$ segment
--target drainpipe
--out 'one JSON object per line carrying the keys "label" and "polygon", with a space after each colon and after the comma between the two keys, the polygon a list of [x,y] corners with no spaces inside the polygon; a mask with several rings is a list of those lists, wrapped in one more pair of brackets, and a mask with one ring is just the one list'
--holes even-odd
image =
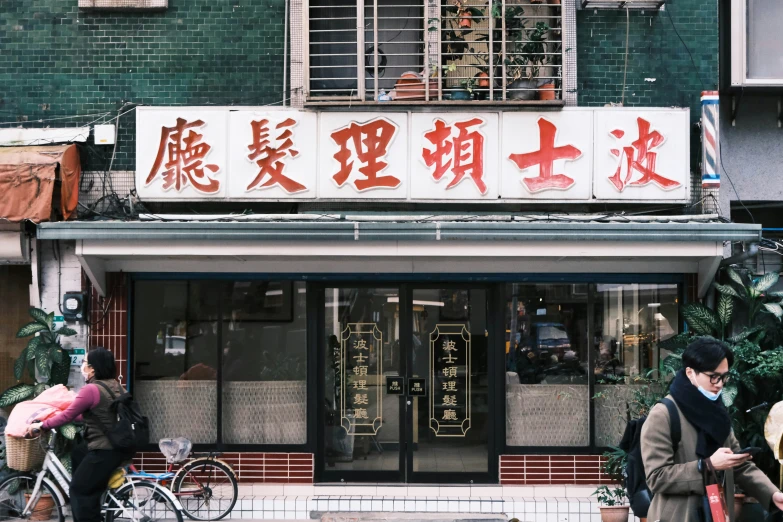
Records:
{"label": "drainpipe", "polygon": [[286,106],[287,92],[287,70],[288,42],[289,20],[289,12],[290,0],[286,0],[285,4],[284,29],[284,44],[283,67],[283,89],[282,106]]}
{"label": "drainpipe", "polygon": [[723,259],[720,263],[721,268],[722,267],[740,263],[758,254],[758,244],[754,243],[750,245],[748,250],[731,257]]}

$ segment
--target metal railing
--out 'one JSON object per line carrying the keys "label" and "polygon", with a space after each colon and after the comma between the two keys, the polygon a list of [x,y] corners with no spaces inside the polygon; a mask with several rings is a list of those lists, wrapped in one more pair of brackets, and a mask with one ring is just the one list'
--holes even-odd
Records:
{"label": "metal railing", "polygon": [[309,101],[333,102],[348,101],[393,101],[411,103],[424,103],[473,100],[486,101],[556,100],[562,98],[563,61],[563,19],[560,0],[450,0],[342,0],[336,5],[328,0],[308,0],[305,31],[308,67],[305,82]]}

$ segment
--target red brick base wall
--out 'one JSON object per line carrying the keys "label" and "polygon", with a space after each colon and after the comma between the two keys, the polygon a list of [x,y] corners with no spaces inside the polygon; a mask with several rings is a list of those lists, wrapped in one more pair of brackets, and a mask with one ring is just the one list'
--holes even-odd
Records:
{"label": "red brick base wall", "polygon": [[611,484],[615,481],[601,471],[605,458],[597,455],[500,455],[500,484],[507,485],[586,485]]}
{"label": "red brick base wall", "polygon": [[[253,483],[304,484],[313,484],[314,455],[307,453],[263,453],[244,452],[240,453],[224,453],[220,458],[229,463],[237,474],[240,482]],[[144,452],[138,454],[134,461],[137,468],[150,473],[161,473],[166,471],[166,461],[162,454],[154,452]]]}

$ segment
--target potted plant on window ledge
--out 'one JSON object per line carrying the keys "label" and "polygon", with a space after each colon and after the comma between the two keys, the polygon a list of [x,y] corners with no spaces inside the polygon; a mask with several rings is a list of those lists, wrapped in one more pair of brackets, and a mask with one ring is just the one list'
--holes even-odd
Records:
{"label": "potted plant on window ledge", "polygon": [[600,486],[593,494],[597,499],[599,503],[599,507],[602,522],[628,522],[630,511],[630,506],[627,502],[627,495],[624,487],[618,486],[611,488],[607,486]]}

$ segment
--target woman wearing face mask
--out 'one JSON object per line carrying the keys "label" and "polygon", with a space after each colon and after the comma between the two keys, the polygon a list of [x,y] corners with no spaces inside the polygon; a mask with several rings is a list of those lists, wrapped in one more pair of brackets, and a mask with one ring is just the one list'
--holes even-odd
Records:
{"label": "woman wearing face mask", "polygon": [[109,410],[112,400],[108,387],[117,397],[126,391],[116,380],[116,368],[113,353],[99,346],[89,352],[82,366],[81,371],[87,383],[79,392],[71,405],[63,412],[43,422],[34,422],[28,428],[28,434],[34,434],[42,429],[46,430],[59,427],[75,420],[83,420],[85,425],[84,438],[86,443],[75,447],[72,453],[73,477],[70,488],[71,508],[75,522],[98,522],[102,519],[100,502],[102,494],[106,489],[111,474],[124,463],[132,459],[133,455],[114,450],[105,433],[116,421],[115,415]]}
{"label": "woman wearing face mask", "polygon": [[683,369],[676,376],[671,386],[669,398],[675,402],[680,414],[681,440],[677,450],[673,448],[668,410],[662,403],[653,407],[643,426],[641,438],[641,451],[648,485],[654,496],[647,516],[648,520],[664,522],[700,522],[701,499],[706,492],[702,472],[710,461],[716,471],[733,472],[736,483],[746,492],[757,499],[767,509],[774,505],[783,509],[783,495],[765,475],[751,462],[749,454],[734,454],[741,449],[731,430],[731,421],[726,408],[720,398],[729,376],[730,367],[733,362],[733,354],[725,344],[713,338],[701,338],[690,344],[682,355]]}

